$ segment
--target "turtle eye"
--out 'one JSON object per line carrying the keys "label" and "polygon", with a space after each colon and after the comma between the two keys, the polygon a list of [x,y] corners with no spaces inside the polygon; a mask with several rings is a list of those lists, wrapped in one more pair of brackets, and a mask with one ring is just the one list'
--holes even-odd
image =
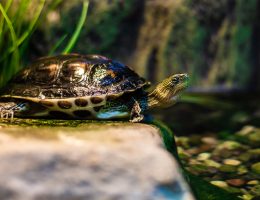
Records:
{"label": "turtle eye", "polygon": [[179,83],[179,78],[178,77],[174,77],[172,80],[172,83],[175,85]]}

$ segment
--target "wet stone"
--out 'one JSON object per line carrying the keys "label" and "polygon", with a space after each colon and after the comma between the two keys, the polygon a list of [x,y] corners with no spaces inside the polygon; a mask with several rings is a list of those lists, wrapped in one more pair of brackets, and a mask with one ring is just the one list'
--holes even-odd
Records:
{"label": "wet stone", "polygon": [[[254,196],[248,193],[244,194],[240,197],[243,199],[248,200],[253,200],[253,198]],[[255,200],[256,200],[256,199],[255,198]]]}
{"label": "wet stone", "polygon": [[176,144],[183,147],[184,148],[189,148],[190,147],[189,142],[189,138],[187,137],[177,137],[176,140]]}
{"label": "wet stone", "polygon": [[255,155],[260,156],[260,148],[256,148],[258,149],[250,149],[248,152]]}
{"label": "wet stone", "polygon": [[237,158],[240,160],[246,162],[250,160],[252,156],[252,154],[248,152],[246,152],[242,154]]}
{"label": "wet stone", "polygon": [[260,196],[260,185],[255,185],[255,187],[254,185],[250,191],[253,195],[258,196]]}
{"label": "wet stone", "polygon": [[248,173],[248,169],[244,166],[239,166],[237,170],[239,175]]}
{"label": "wet stone", "polygon": [[178,165],[174,158],[165,148],[159,130],[155,127],[148,125],[139,123],[117,122],[102,122],[82,120],[39,120],[15,119],[12,125],[0,122],[0,195],[0,199],[24,200],[79,199],[77,200],[89,199],[93,200],[108,199],[147,199],[151,200],[164,199],[165,189],[171,194],[173,199],[188,200],[194,200],[186,182],[184,181]]}
{"label": "wet stone", "polygon": [[204,144],[200,146],[199,151],[201,152],[210,151],[215,148],[214,147],[214,146],[208,144]]}
{"label": "wet stone", "polygon": [[218,168],[222,165],[220,163],[216,162],[213,160],[206,160],[204,161],[205,165],[206,165],[210,167],[213,167]]}
{"label": "wet stone", "polygon": [[246,181],[242,179],[228,179],[230,180],[226,180],[226,181],[229,185],[239,187],[245,184]]}
{"label": "wet stone", "polygon": [[197,135],[193,135],[189,138],[189,142],[191,146],[197,145],[201,144],[201,136]]}
{"label": "wet stone", "polygon": [[228,165],[222,165],[219,169],[220,171],[228,173],[232,173],[237,171],[237,167],[236,166]]}
{"label": "wet stone", "polygon": [[[260,191],[260,186],[258,168],[258,163],[260,159],[260,151],[258,142],[259,136],[255,133],[259,132],[259,128],[252,126],[246,126],[240,131],[231,135],[226,135],[225,138],[221,135],[211,133],[203,135],[197,135],[189,137],[185,137],[186,139],[185,143],[190,145],[190,148],[186,146],[182,150],[182,156],[188,153],[189,157],[187,156],[183,159],[185,168],[190,172],[201,177],[208,182],[212,182],[219,187],[223,188],[229,192],[233,193],[244,200],[258,200],[259,197],[258,190]],[[196,138],[195,142],[191,142],[191,138]],[[179,146],[183,147],[181,142]]]}
{"label": "wet stone", "polygon": [[228,186],[230,187],[225,188],[226,190],[227,191],[231,193],[240,193],[238,194],[242,193],[241,189],[234,187]]}
{"label": "wet stone", "polygon": [[192,155],[195,155],[199,153],[201,151],[197,148],[189,148],[191,149],[187,149],[186,152]]}
{"label": "wet stone", "polygon": [[190,165],[190,169],[193,169],[191,170],[199,173],[202,174],[207,174],[208,172],[208,167],[202,164],[195,164],[191,166]]}
{"label": "wet stone", "polygon": [[197,160],[201,161],[209,159],[211,155],[210,153],[200,153],[197,158]]}
{"label": "wet stone", "polygon": [[207,144],[214,145],[218,144],[218,140],[216,138],[212,137],[204,137],[200,140],[203,142]]}
{"label": "wet stone", "polygon": [[249,134],[255,131],[255,127],[253,126],[247,125],[249,126],[244,126],[240,131],[235,134],[239,135],[244,136]]}
{"label": "wet stone", "polygon": [[221,158],[221,160],[229,158],[233,156],[233,152],[232,150],[224,149],[217,149],[217,150],[212,152],[213,157],[217,156],[216,155],[220,158]]}
{"label": "wet stone", "polygon": [[228,187],[228,184],[224,181],[211,181],[210,183],[214,185],[219,187],[224,188]]}
{"label": "wet stone", "polygon": [[249,135],[248,138],[251,143],[256,146],[260,146],[260,131],[256,132],[255,132]]}
{"label": "wet stone", "polygon": [[239,142],[233,141],[226,141],[224,142],[217,147],[219,149],[225,149],[232,150],[237,149],[241,147],[241,144]]}
{"label": "wet stone", "polygon": [[260,175],[260,162],[256,163],[255,162],[252,166],[251,164],[251,168],[253,172]]}
{"label": "wet stone", "polygon": [[237,166],[241,164],[241,161],[233,159],[226,159],[222,162],[227,165]]}
{"label": "wet stone", "polygon": [[248,181],[247,184],[250,185],[255,185],[259,184],[259,181],[257,180],[250,180],[252,181]]}

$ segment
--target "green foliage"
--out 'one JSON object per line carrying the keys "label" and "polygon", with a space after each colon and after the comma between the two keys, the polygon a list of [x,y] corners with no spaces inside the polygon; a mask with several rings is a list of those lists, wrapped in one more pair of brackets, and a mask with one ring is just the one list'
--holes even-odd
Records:
{"label": "green foliage", "polygon": [[170,128],[165,124],[162,122],[158,120],[150,120],[152,121],[147,121],[147,123],[151,124],[159,128],[162,136],[165,147],[178,161],[181,164],[178,154],[177,150],[177,146],[175,142],[174,135],[174,134]]}
{"label": "green foliage", "polygon": [[26,22],[26,14],[28,14],[29,7],[31,7],[33,0],[21,0],[19,6],[13,7],[13,0],[7,0],[4,5],[1,1],[0,6],[0,49],[1,55],[0,60],[0,64],[1,68],[0,69],[1,76],[0,77],[0,87],[8,80],[9,80],[12,75],[19,70],[21,62],[20,58],[22,58],[24,52],[22,46],[29,38],[36,26],[43,8],[45,0],[40,0],[38,4],[34,8],[34,15],[30,20],[30,22]]}
{"label": "green foliage", "polygon": [[[0,61],[0,87],[2,87],[12,76],[15,73],[20,69],[24,60],[24,55],[26,51],[29,47],[28,42],[31,36],[40,23],[44,22],[49,11],[55,9],[63,0],[55,0],[53,1],[39,0],[36,5],[34,0],[19,0],[18,2],[11,0],[7,0],[0,3],[0,50],[1,54]],[[81,16],[77,24],[77,26],[68,42],[64,48],[63,53],[69,53],[73,49],[81,31],[86,19],[89,1],[88,0],[84,0],[82,9]],[[62,44],[67,37],[68,34],[66,34],[58,40],[51,50],[49,54],[53,54],[58,47]]]}
{"label": "green foliage", "polygon": [[83,3],[83,7],[80,19],[79,20],[79,21],[74,33],[73,34],[70,40],[67,45],[63,51],[63,53],[67,53],[71,52],[71,51],[75,44],[77,39],[78,39],[79,36],[82,28],[86,19],[88,9],[89,1],[84,1]]}
{"label": "green foliage", "polygon": [[115,44],[119,35],[124,33],[121,32],[120,26],[124,18],[129,15],[134,5],[135,1],[129,0],[125,0],[123,8],[119,7],[121,6],[119,1],[114,1],[110,3],[104,1],[100,3],[98,2],[93,5],[95,9],[90,10],[88,19],[88,23],[85,30],[83,30],[79,40],[82,42],[77,44],[76,47],[80,52],[87,53],[92,53],[94,52],[98,54],[104,54],[110,56],[112,51],[117,48]]}

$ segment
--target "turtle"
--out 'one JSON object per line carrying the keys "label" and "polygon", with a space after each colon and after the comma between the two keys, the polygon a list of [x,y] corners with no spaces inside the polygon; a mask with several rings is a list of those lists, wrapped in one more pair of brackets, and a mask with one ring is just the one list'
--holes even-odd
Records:
{"label": "turtle", "polygon": [[17,73],[0,92],[0,110],[1,118],[8,118],[13,119],[14,117],[27,118],[48,117],[60,119],[97,119],[106,120],[123,118],[127,118],[132,122],[138,122],[142,121],[147,110],[157,107],[167,107],[173,105],[177,100],[180,93],[188,86],[188,74],[176,74],[167,78],[157,85],[152,91],[148,92],[147,89],[151,83],[138,75],[134,70],[118,61],[110,59],[104,56],[98,55],[66,54],[39,58]]}

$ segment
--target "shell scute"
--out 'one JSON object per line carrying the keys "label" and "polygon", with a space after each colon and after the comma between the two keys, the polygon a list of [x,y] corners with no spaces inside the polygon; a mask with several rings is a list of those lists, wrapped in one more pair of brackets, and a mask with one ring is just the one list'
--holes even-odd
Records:
{"label": "shell scute", "polygon": [[34,83],[38,85],[42,85],[48,83],[48,84],[53,83],[55,82],[57,77],[59,66],[59,65],[58,61],[52,60],[47,60],[46,62],[42,63],[35,62],[30,66],[21,71],[12,81],[13,82],[25,84],[28,83]]}
{"label": "shell scute", "polygon": [[89,65],[83,60],[70,60],[62,64],[60,75],[61,76],[59,76],[61,80],[59,81],[62,83],[78,83],[85,80],[86,76],[86,72],[88,69]]}

